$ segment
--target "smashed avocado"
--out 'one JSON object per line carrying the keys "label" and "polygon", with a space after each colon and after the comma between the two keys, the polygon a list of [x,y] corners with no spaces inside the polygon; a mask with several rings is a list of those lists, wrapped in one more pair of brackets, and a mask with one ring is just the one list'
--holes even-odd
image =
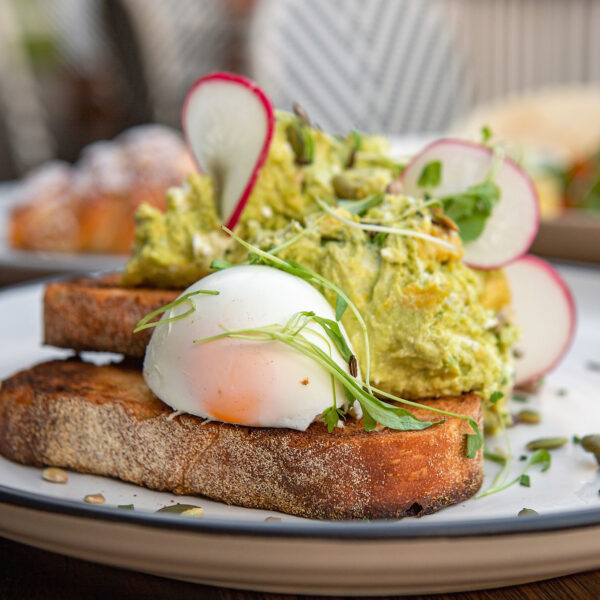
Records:
{"label": "smashed avocado", "polygon": [[[512,346],[518,334],[505,313],[511,297],[504,273],[474,271],[461,262],[462,244],[454,228],[424,201],[400,194],[394,181],[402,168],[389,157],[386,140],[355,133],[340,139],[312,127],[295,115],[278,113],[274,137],[265,163],[235,233],[266,251],[284,244],[277,256],[297,261],[318,272],[344,289],[363,315],[371,342],[371,379],[377,387],[409,399],[458,395],[471,390],[487,400],[495,391],[508,392],[513,378]],[[243,262],[247,253],[219,231],[212,185],[208,176],[194,175],[180,188],[169,191],[166,214],[144,206],[138,211],[134,254],[125,271],[124,284],[185,287],[208,273],[212,258]],[[342,320],[357,355],[363,375],[366,369],[364,341],[361,329],[351,311],[346,311]],[[485,405],[486,427],[495,429],[504,410],[502,401]],[[384,225],[404,231],[403,235],[365,231],[347,223]],[[336,215],[323,212],[316,199],[327,202]]]}
{"label": "smashed avocado", "polygon": [[211,263],[216,256],[221,256],[230,243],[220,230],[220,221],[216,211],[212,184],[209,178],[198,175],[190,176],[181,188],[171,188],[167,193],[165,214],[150,205],[142,205],[136,212],[136,226],[132,257],[126,265],[121,281],[127,286],[148,285],[178,288],[185,287],[209,273]]}

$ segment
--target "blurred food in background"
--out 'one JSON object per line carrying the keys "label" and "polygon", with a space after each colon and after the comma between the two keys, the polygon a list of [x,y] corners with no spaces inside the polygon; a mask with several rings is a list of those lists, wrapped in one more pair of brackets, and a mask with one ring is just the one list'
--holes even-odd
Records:
{"label": "blurred food in background", "polygon": [[128,130],[112,141],[96,142],[85,148],[79,161],[72,167],[63,162],[52,161],[30,173],[15,190],[17,205],[12,212],[9,223],[9,239],[13,247],[38,251],[71,252],[129,253],[133,239],[135,210],[143,202],[164,210],[166,189],[179,183],[196,169],[183,141],[178,133],[164,126],[146,125]]}
{"label": "blurred food in background", "polygon": [[477,136],[484,124],[491,129],[495,141],[502,142],[510,153],[514,155],[533,176],[539,195],[542,218],[549,219],[560,217],[568,209],[579,209],[595,211],[600,215],[600,87],[569,86],[550,89],[527,94],[513,96],[478,109],[453,129],[460,135]]}

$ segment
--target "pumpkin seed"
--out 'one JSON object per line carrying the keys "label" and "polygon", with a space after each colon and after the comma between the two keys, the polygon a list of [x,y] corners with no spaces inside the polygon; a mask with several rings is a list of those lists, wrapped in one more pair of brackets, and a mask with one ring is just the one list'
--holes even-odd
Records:
{"label": "pumpkin seed", "polygon": [[537,424],[541,422],[541,416],[539,412],[532,410],[523,410],[518,413],[518,417],[521,422],[528,424]]}
{"label": "pumpkin seed", "polygon": [[202,516],[204,511],[203,508],[199,507],[192,507],[194,508],[187,509],[180,513],[182,516],[197,517]]}
{"label": "pumpkin seed", "polygon": [[194,509],[198,509],[203,512],[203,509],[199,507],[193,505],[183,504],[178,503],[168,506],[166,506],[156,511],[158,513],[162,513],[183,514],[189,511],[191,515],[194,513],[190,512]]}
{"label": "pumpkin seed", "polygon": [[518,513],[518,517],[533,516],[537,515],[540,513],[532,509],[524,508]]}
{"label": "pumpkin seed", "polygon": [[296,159],[296,164],[301,165],[307,165],[312,163],[314,159],[314,143],[312,135],[309,128],[296,121],[288,126],[286,132],[287,139],[293,149]]}
{"label": "pumpkin seed", "polygon": [[581,440],[581,444],[584,449],[585,450],[594,454],[599,465],[600,465],[600,434],[585,435]]}
{"label": "pumpkin seed", "polygon": [[42,474],[42,478],[46,481],[54,483],[66,483],[68,480],[68,474],[63,470],[58,468],[50,467],[43,470]]}
{"label": "pumpkin seed", "polygon": [[527,449],[532,451],[542,449],[550,450],[559,448],[565,445],[568,441],[568,439],[564,437],[556,437],[552,438],[542,438],[534,440],[530,442],[526,445]]}
{"label": "pumpkin seed", "polygon": [[95,504],[103,504],[105,503],[105,499],[103,495],[99,493],[95,494],[91,494],[84,496],[84,500],[86,503]]}

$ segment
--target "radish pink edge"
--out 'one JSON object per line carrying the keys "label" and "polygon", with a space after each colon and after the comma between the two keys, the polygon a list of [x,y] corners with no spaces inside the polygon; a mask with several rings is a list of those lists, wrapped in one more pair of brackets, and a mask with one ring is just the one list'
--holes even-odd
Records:
{"label": "radish pink edge", "polygon": [[529,378],[525,381],[519,382],[519,386],[533,382],[553,370],[562,360],[570,348],[573,342],[576,330],[577,316],[576,305],[571,290],[556,270],[547,262],[537,257],[530,255],[526,255],[517,260],[529,262],[546,271],[562,290],[566,298],[571,316],[571,322],[567,341],[562,349],[560,353],[550,366],[533,376]]}
{"label": "radish pink edge", "polygon": [[[534,226],[523,247],[523,250],[515,257],[507,261],[489,266],[480,266],[475,263],[465,262],[469,266],[481,270],[492,270],[504,267],[525,255],[531,246],[539,230],[540,215],[539,196],[531,178],[521,166],[509,157],[504,157],[504,161],[517,171],[525,180],[534,199]],[[431,143],[413,157],[406,167],[403,172],[402,179],[412,166],[425,154],[435,147],[442,145],[454,145],[466,147],[471,149],[483,151],[491,156],[494,152],[491,148],[468,140],[464,140],[456,138],[442,138]]]}
{"label": "radish pink edge", "polygon": [[[201,85],[209,81],[225,81],[240,84],[250,90],[260,101],[266,113],[267,131],[264,143],[247,184],[231,216],[226,224],[228,228],[233,229],[237,223],[246,204],[258,176],[267,157],[274,131],[275,120],[273,107],[269,98],[258,85],[248,78],[236,74],[224,72],[214,72],[201,77],[192,85],[185,98],[182,110],[182,128],[187,146],[191,149],[185,119],[190,99],[194,91]],[[192,155],[200,173],[199,167],[192,150]]]}

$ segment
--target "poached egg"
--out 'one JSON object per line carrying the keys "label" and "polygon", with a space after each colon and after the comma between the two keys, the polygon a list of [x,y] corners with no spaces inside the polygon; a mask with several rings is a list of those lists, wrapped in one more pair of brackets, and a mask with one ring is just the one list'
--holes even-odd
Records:
{"label": "poached egg", "polygon": [[[163,401],[174,409],[209,419],[248,426],[281,427],[304,430],[332,404],[334,384],[337,407],[346,407],[347,403],[343,389],[322,366],[307,356],[279,341],[251,341],[226,337],[200,343],[193,341],[221,334],[226,330],[256,328],[274,324],[284,325],[298,311],[312,311],[318,316],[335,320],[334,312],[322,294],[303,279],[271,267],[258,265],[242,265],[216,272],[198,281],[183,292],[182,296],[201,290],[212,290],[219,295],[197,294],[166,312],[162,320],[185,314],[193,303],[194,311],[179,320],[161,323],[156,326],[146,351],[143,373],[147,385]],[[338,365],[348,372],[348,366],[333,344],[329,343],[321,327],[313,322],[301,332],[310,341],[329,354]],[[340,323],[342,334],[348,338]]]}

